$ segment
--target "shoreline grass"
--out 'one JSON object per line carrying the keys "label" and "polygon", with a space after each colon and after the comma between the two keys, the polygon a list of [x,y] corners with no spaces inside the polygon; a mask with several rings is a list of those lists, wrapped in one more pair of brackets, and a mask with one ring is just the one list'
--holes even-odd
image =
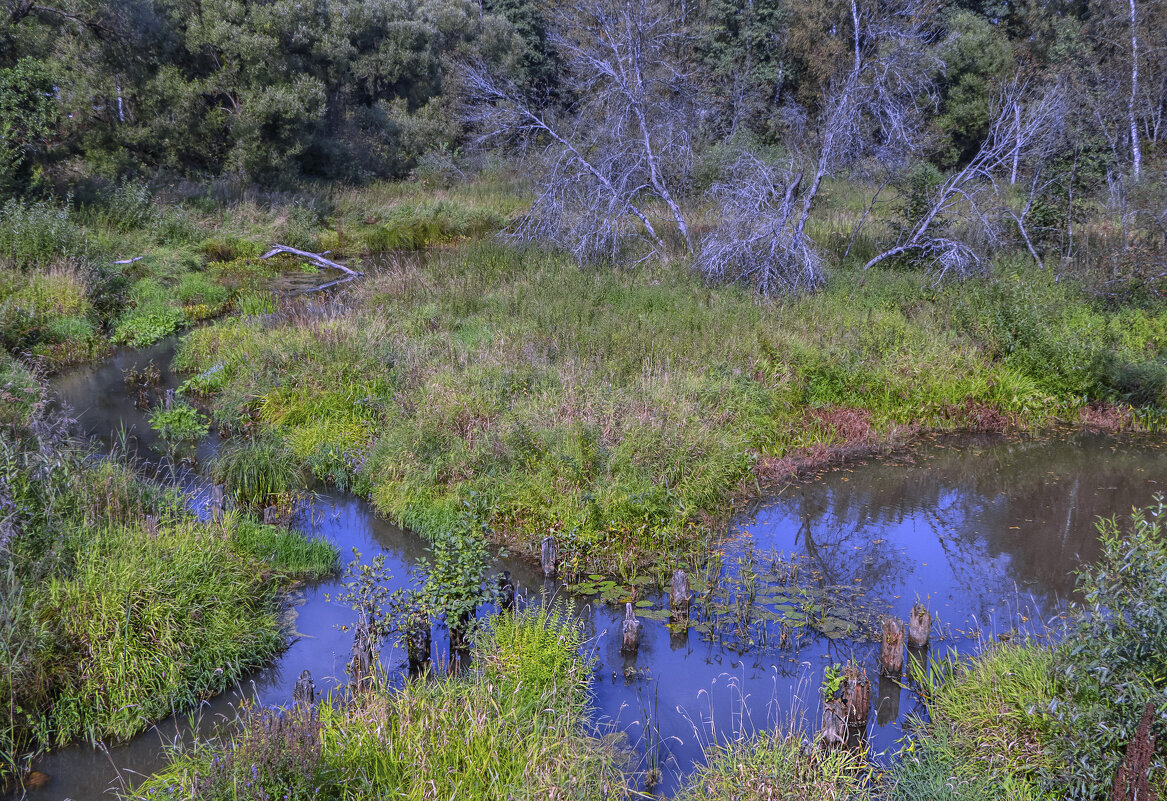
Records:
{"label": "shoreline grass", "polygon": [[[280,621],[281,591],[292,582],[320,578],[333,570],[338,554],[328,543],[230,516],[220,523],[199,522],[172,491],[146,482],[118,459],[91,459],[87,445],[71,438],[69,421],[53,417],[44,387],[19,363],[0,353],[0,387],[6,398],[0,431],[0,663],[0,786],[19,782],[33,753],[78,740],[126,739],[146,729],[152,722],[218,693],[249,670],[262,664],[284,648],[286,634]],[[145,516],[158,520],[151,528]]]}
{"label": "shoreline grass", "polygon": [[199,799],[206,801],[278,798],[327,800],[469,798],[485,801],[520,799],[597,799],[622,797],[625,788],[621,750],[612,742],[591,737],[586,717],[591,664],[581,656],[582,626],[560,607],[493,618],[478,636],[469,672],[459,676],[427,676],[395,686],[385,682],[356,694],[328,698],[311,711],[299,708],[245,714],[234,737],[175,752],[171,766],[136,789],[133,799]]}

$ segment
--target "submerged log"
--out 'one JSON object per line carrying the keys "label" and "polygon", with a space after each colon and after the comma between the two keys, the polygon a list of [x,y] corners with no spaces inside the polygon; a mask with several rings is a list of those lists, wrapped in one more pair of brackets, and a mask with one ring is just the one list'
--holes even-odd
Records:
{"label": "submerged log", "polygon": [[931,616],[927,608],[923,604],[916,602],[910,612],[908,641],[911,646],[919,648],[927,646],[930,638]]}
{"label": "submerged log", "polygon": [[553,536],[549,535],[543,538],[541,545],[541,564],[543,573],[546,578],[553,578],[556,574],[558,555],[558,549],[556,541]]}
{"label": "submerged log", "polygon": [[498,578],[499,600],[499,606],[501,611],[505,613],[514,611],[516,590],[511,575],[509,571],[504,570]]}
{"label": "submerged log", "polygon": [[882,639],[880,663],[882,673],[898,677],[902,672],[904,663],[905,625],[903,620],[889,616],[884,618],[882,624]]}
{"label": "submerged log", "polygon": [[673,574],[670,592],[670,618],[675,622],[687,620],[689,616],[691,598],[690,585],[686,573],[678,568]]}
{"label": "submerged log", "polygon": [[849,663],[844,669],[844,676],[841,688],[841,699],[844,704],[846,720],[849,725],[856,726],[865,726],[869,716],[871,707],[871,683],[867,676],[865,669]]}
{"label": "submerged log", "polygon": [[633,605],[631,602],[626,604],[626,614],[622,626],[622,643],[621,650],[625,653],[634,653],[638,650],[641,631],[641,623],[635,616]]}
{"label": "submerged log", "polygon": [[277,243],[266,253],[262,255],[260,259],[267,259],[279,254],[287,254],[299,256],[315,262],[320,266],[340,271],[351,276],[359,276],[364,274],[328,259],[322,255],[282,245]]}
{"label": "submerged log", "polygon": [[310,671],[305,668],[300,675],[293,689],[293,701],[296,706],[311,707],[315,701],[315,686]]}

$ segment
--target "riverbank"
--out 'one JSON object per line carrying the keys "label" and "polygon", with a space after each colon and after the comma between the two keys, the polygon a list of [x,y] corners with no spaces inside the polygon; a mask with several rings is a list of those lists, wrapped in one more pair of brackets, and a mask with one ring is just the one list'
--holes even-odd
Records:
{"label": "riverbank", "polygon": [[342,799],[365,798],[429,799],[439,797],[486,799],[596,799],[622,797],[626,792],[623,767],[628,755],[615,739],[589,737],[588,692],[593,664],[580,652],[584,645],[581,624],[560,607],[535,607],[515,615],[492,618],[475,642],[470,670],[459,676],[431,676],[398,684],[390,676],[357,694],[336,693],[312,708],[306,702],[287,710],[246,710],[234,736],[177,752],[171,766],[138,789],[134,799],[229,801],[240,799]]}
{"label": "riverbank", "polygon": [[361,284],[328,301],[288,303],[275,315],[227,321],[194,331],[184,340],[176,365],[191,372],[186,391],[211,396],[222,429],[277,438],[319,478],[370,498],[382,513],[432,539],[459,526],[471,506],[499,544],[532,556],[545,536],[556,536],[565,574],[618,574],[691,562],[713,544],[738,499],[842,449],[873,447],[925,431],[980,430],[1036,431],[1064,421],[1132,428],[1160,427],[1167,312],[1160,308],[1106,308],[1046,272],[1009,265],[989,279],[938,288],[919,274],[839,272],[819,294],[767,301],[737,287],[708,287],[680,265],[585,271],[561,257],[481,241],[423,257],[390,259]]}
{"label": "riverbank", "polygon": [[77,740],[122,740],[141,732],[154,721],[222,691],[250,669],[262,664],[284,648],[286,633],[280,619],[282,590],[331,572],[338,556],[330,545],[230,514],[218,522],[202,522],[188,510],[179,492],[143,480],[123,457],[94,458],[89,443],[74,438],[71,422],[53,407],[44,385],[19,363],[0,353],[0,389],[4,399],[0,430],[0,550],[4,564],[0,653],[0,786],[21,780],[32,754]]}

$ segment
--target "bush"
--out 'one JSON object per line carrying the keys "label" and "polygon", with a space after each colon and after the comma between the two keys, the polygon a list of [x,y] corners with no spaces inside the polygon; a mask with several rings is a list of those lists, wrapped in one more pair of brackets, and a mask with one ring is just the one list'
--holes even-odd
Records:
{"label": "bush", "polygon": [[23,270],[43,267],[62,259],[84,260],[89,256],[89,247],[84,231],[76,222],[68,208],[41,201],[27,204],[13,198],[0,207],[0,259],[13,267]]}
{"label": "bush", "polygon": [[185,443],[192,443],[205,436],[209,431],[209,421],[193,407],[186,403],[176,402],[169,408],[158,408],[150,416],[150,425],[168,446],[173,447]]}
{"label": "bush", "polygon": [[1063,766],[1050,777],[1055,786],[1065,788],[1066,796],[1079,799],[1105,798],[1147,702],[1153,703],[1157,713],[1153,728],[1157,744],[1151,776],[1159,797],[1167,791],[1167,536],[1167,501],[1160,495],[1152,506],[1132,513],[1128,526],[1122,527],[1114,517],[1098,523],[1103,551],[1098,562],[1079,571],[1077,587],[1084,600],[1084,611],[1057,652],[1059,677],[1065,688],[1065,701],[1052,709],[1059,723],[1058,748]]}

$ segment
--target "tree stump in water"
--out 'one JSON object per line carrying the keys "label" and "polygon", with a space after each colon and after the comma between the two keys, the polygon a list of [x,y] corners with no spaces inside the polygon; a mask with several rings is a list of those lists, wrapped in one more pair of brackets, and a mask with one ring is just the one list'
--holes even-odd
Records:
{"label": "tree stump in water", "polygon": [[278,524],[279,516],[277,507],[273,505],[265,508],[263,512],[263,520],[264,524],[274,526]]}
{"label": "tree stump in water", "polygon": [[217,522],[221,521],[224,515],[226,499],[226,492],[225,485],[221,484],[217,484],[212,487],[211,492],[211,516],[213,521]]}
{"label": "tree stump in water", "polygon": [[170,410],[172,408],[176,395],[175,389],[167,389],[164,394],[164,406],[166,410]]}
{"label": "tree stump in water", "polygon": [[421,610],[413,610],[406,621],[405,640],[410,675],[418,675],[429,667],[431,659],[431,633],[429,617]]}
{"label": "tree stump in water", "polygon": [[908,641],[909,645],[919,648],[926,647],[930,639],[931,616],[927,608],[919,603],[915,603],[910,612]]}
{"label": "tree stump in water", "polygon": [[1156,795],[1151,788],[1149,776],[1155,753],[1156,739],[1151,729],[1154,717],[1155,709],[1153,702],[1147,702],[1144,712],[1136,731],[1128,746],[1122,762],[1119,767],[1110,796],[1110,801],[1156,801]]}
{"label": "tree stump in water", "polygon": [[632,603],[626,603],[626,614],[622,626],[622,645],[621,650],[625,653],[636,653],[638,650],[641,631],[641,623],[635,616],[634,608]]}
{"label": "tree stump in water", "polygon": [[824,748],[844,747],[848,740],[849,731],[846,706],[843,700],[837,698],[825,702],[823,709],[823,722],[819,737],[820,745]]}
{"label": "tree stump in water", "polygon": [[504,570],[498,579],[499,599],[499,603],[500,611],[506,613],[513,612],[515,604],[515,586],[509,571]]}
{"label": "tree stump in water", "polygon": [[374,638],[367,618],[362,614],[354,628],[354,639],[349,667],[349,671],[354,689],[359,691],[371,683],[376,656],[376,652]]}
{"label": "tree stump in water", "polygon": [[884,617],[882,624],[882,639],[880,663],[881,667],[881,672],[887,675],[898,676],[902,673],[904,663],[905,625],[902,619],[890,617]]}
{"label": "tree stump in water", "polygon": [[300,675],[293,689],[293,701],[296,706],[305,708],[310,707],[315,703],[315,689],[310,670],[304,669]]}
{"label": "tree stump in water", "polygon": [[690,586],[686,573],[678,568],[673,574],[670,592],[670,617],[673,623],[687,620],[689,616],[691,596]]}
{"label": "tree stump in water", "polygon": [[865,726],[869,717],[871,705],[871,684],[865,669],[855,665],[847,665],[844,669],[844,676],[841,688],[841,700],[843,701],[846,721],[849,725],[858,726]]}
{"label": "tree stump in water", "polygon": [[542,540],[541,547],[541,564],[543,573],[546,578],[553,578],[556,573],[558,554],[557,544],[554,538],[549,535]]}

